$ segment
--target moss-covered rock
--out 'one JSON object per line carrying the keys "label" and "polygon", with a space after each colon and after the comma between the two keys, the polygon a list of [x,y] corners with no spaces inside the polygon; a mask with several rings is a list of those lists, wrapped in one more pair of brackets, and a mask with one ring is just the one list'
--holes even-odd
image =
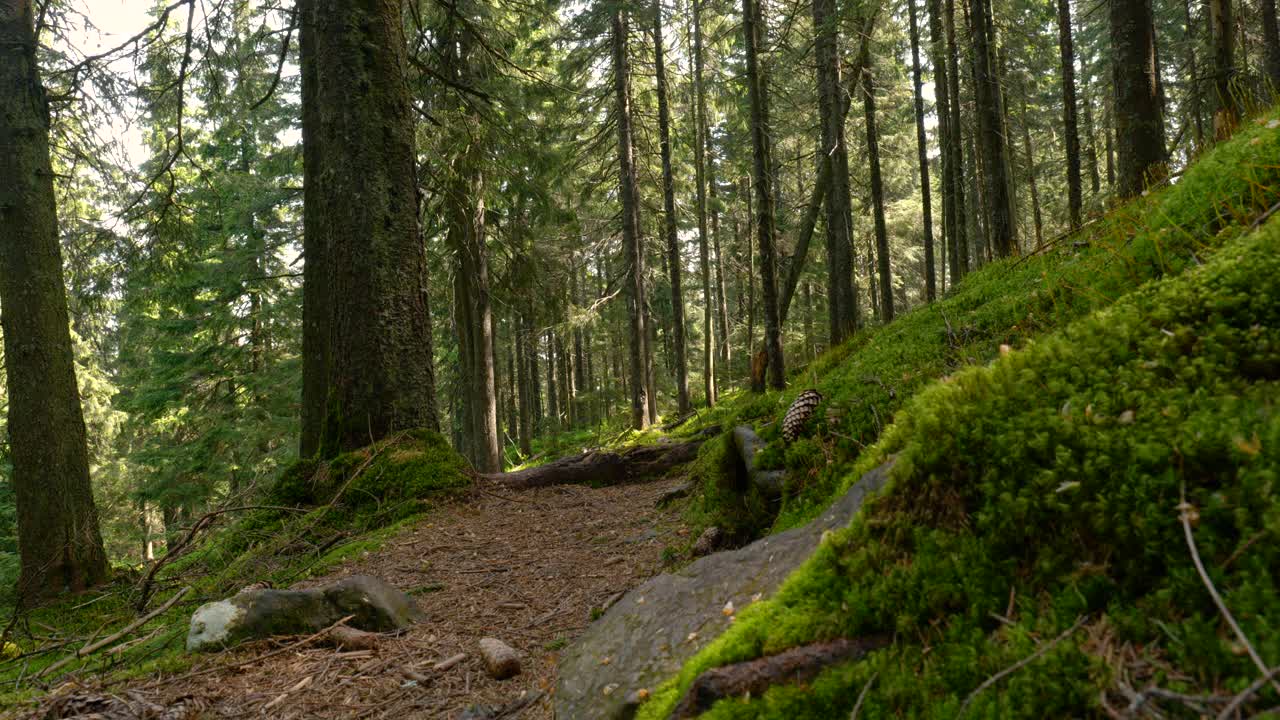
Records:
{"label": "moss-covered rock", "polygon": [[187,651],[217,650],[245,640],[282,635],[308,634],[322,631],[346,617],[348,627],[374,632],[386,632],[405,628],[423,617],[413,600],[403,592],[376,578],[368,576],[350,576],[324,587],[302,590],[282,590],[258,588],[243,591],[230,598],[203,605],[192,616],[186,642]]}

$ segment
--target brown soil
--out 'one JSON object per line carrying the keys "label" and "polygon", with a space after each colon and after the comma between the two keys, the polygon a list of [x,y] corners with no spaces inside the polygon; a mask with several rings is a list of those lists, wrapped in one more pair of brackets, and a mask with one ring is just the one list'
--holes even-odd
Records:
{"label": "brown soil", "polygon": [[[291,640],[263,642],[211,656],[179,675],[149,678],[113,695],[169,710],[169,717],[373,718],[460,718],[470,706],[509,711],[503,714],[475,714],[468,717],[550,718],[559,650],[583,632],[595,613],[661,569],[663,547],[685,543],[677,512],[656,508],[657,500],[681,481],[668,480],[598,489],[579,486],[556,486],[519,492],[480,489],[439,509],[376,551],[305,584],[322,584],[353,573],[375,575],[414,594],[427,619],[399,637],[385,637],[373,651],[343,651],[313,643],[280,652]],[[521,652],[524,672],[504,682],[490,679],[479,660],[477,642],[483,637],[497,637]],[[468,657],[447,670],[434,671],[434,664],[463,652]],[[517,709],[511,706],[536,695],[537,699]]]}

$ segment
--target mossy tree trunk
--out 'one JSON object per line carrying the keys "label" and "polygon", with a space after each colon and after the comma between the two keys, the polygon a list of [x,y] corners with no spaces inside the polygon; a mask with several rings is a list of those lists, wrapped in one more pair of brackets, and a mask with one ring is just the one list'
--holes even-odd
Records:
{"label": "mossy tree trunk", "polygon": [[66,590],[78,591],[105,581],[109,572],[90,483],[86,432],[75,373],[59,242],[49,142],[49,108],[37,65],[33,9],[31,0],[0,0],[0,295],[9,405],[8,426],[16,501],[20,564],[19,596],[28,605]]}
{"label": "mossy tree trunk", "polygon": [[438,428],[424,244],[418,230],[413,113],[406,78],[406,49],[400,0],[299,0],[302,81],[304,165],[304,326],[302,455],[328,455],[366,445],[402,428]]}

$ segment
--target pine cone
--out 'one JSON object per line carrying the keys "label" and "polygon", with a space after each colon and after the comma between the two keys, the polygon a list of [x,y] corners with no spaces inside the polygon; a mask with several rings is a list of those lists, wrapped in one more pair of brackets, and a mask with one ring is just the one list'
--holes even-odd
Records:
{"label": "pine cone", "polygon": [[819,403],[823,400],[823,396],[816,390],[811,389],[803,392],[797,397],[788,410],[783,420],[783,427],[782,432],[784,440],[789,443],[794,441],[798,436],[801,429],[814,413]]}

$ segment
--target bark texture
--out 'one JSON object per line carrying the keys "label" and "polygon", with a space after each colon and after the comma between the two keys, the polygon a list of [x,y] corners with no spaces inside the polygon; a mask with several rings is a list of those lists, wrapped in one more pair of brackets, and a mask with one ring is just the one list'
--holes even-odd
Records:
{"label": "bark texture", "polygon": [[1276,0],[1261,0],[1261,13],[1263,29],[1263,41],[1266,73],[1274,94],[1280,92],[1280,25],[1277,20]]}
{"label": "bark texture", "polygon": [[[1063,110],[1068,193],[1069,221],[1071,230],[1079,229],[1082,221],[1082,188],[1075,76],[1075,56],[1072,33],[1072,25],[1069,0],[1057,0],[1058,12],[1059,46],[1063,93]],[[1030,140],[1028,135],[1025,141],[1029,147]]]}
{"label": "bark texture", "polygon": [[704,80],[704,52],[701,21],[702,11],[702,0],[693,0],[693,17],[695,116],[695,147],[694,151],[699,242],[699,253],[702,288],[705,304],[703,312],[704,356],[704,395],[706,406],[711,407],[717,402],[718,389],[717,384],[715,342],[711,330],[712,319],[710,306],[712,289],[711,262],[708,235],[708,186],[707,169],[711,152],[711,142],[709,138]]}
{"label": "bark texture", "polygon": [[8,427],[16,501],[20,560],[19,599],[26,606],[62,592],[82,590],[107,580],[108,570],[90,483],[86,433],[76,379],[58,233],[52,169],[49,152],[49,109],[36,58],[33,6],[29,0],[0,0],[0,289],[9,408]]}
{"label": "bark texture", "polygon": [[858,326],[858,309],[853,283],[853,257],[848,153],[845,138],[845,104],[841,78],[838,25],[835,0],[812,0],[812,11],[815,29],[815,54],[817,62],[818,103],[821,127],[822,173],[829,177],[825,190],[825,208],[829,334],[829,345],[834,347],[850,336]]}
{"label": "bark texture", "polygon": [[993,254],[999,257],[1006,257],[1017,253],[1007,166],[1004,124],[1003,97],[995,60],[994,24],[989,0],[973,0],[970,28],[973,41],[976,107],[983,172],[983,193],[988,236]]}
{"label": "bark texture", "polygon": [[304,366],[302,455],[329,455],[368,444],[397,430],[416,427],[438,429],[424,245],[420,237],[413,148],[414,118],[406,78],[406,47],[399,0],[299,0],[303,107],[304,179]]}
{"label": "bark texture", "polygon": [[1157,77],[1158,69],[1151,0],[1128,0],[1108,3],[1110,9],[1114,98],[1112,106],[1116,153],[1117,193],[1122,198],[1132,197],[1142,193],[1150,182],[1163,177],[1165,160],[1163,109]]}
{"label": "bark texture", "polygon": [[640,234],[638,185],[634,156],[629,85],[630,68],[627,48],[628,24],[625,14],[619,10],[612,18],[612,41],[616,122],[618,129],[618,146],[620,193],[622,201],[623,245],[626,274],[624,286],[630,324],[630,385],[632,425],[638,431],[652,423],[648,376],[650,366],[646,360],[649,355],[644,276],[644,256]]}
{"label": "bark texture", "polygon": [[776,275],[777,259],[776,254],[773,179],[770,154],[771,150],[767,123],[768,111],[767,83],[760,66],[759,50],[764,34],[761,0],[743,0],[743,28],[745,39],[753,153],[753,169],[756,204],[756,220],[759,245],[760,267],[765,333],[765,354],[768,364],[768,383],[775,389],[785,388],[785,374]]}
{"label": "bark texture", "polygon": [[934,251],[933,219],[931,204],[931,185],[929,175],[927,136],[925,130],[925,110],[922,89],[922,81],[919,32],[915,0],[907,0],[912,54],[912,68],[919,167],[921,185],[923,228],[923,247],[925,258],[926,301],[931,302],[935,300],[937,293]]}
{"label": "bark texture", "polygon": [[669,720],[685,720],[699,716],[720,700],[746,696],[759,697],[772,686],[782,684],[799,684],[809,682],[830,666],[853,661],[863,657],[869,652],[888,646],[890,639],[886,636],[872,636],[867,638],[852,639],[842,638],[789,649],[776,654],[707,670],[698,676],[671,714]]}
{"label": "bark texture", "polygon": [[890,255],[885,217],[883,184],[880,163],[874,80],[870,56],[864,44],[864,54],[861,61],[862,89],[864,103],[866,134],[875,230],[879,293],[880,299],[879,306],[881,322],[886,324],[892,321],[894,314],[894,299],[892,285]]}
{"label": "bark texture", "polygon": [[[678,239],[678,225],[675,207],[674,177],[671,157],[670,120],[662,28],[663,18],[660,0],[653,0],[656,84],[659,116],[660,145],[663,179],[665,231],[672,299],[672,331],[678,411],[683,415],[691,409],[689,393],[682,280],[683,262]],[[713,303],[708,293],[705,299],[704,315],[710,319]],[[705,334],[709,343],[713,342],[709,319]],[[703,266],[704,279],[709,278],[709,270]],[[714,358],[714,352],[710,347],[707,355]],[[701,250],[706,254],[705,243]]]}
{"label": "bark texture", "polygon": [[1235,19],[1231,0],[1208,0],[1209,19],[1213,52],[1214,123],[1215,139],[1222,140],[1228,138],[1239,123],[1239,107],[1234,87],[1237,70],[1235,66]]}

